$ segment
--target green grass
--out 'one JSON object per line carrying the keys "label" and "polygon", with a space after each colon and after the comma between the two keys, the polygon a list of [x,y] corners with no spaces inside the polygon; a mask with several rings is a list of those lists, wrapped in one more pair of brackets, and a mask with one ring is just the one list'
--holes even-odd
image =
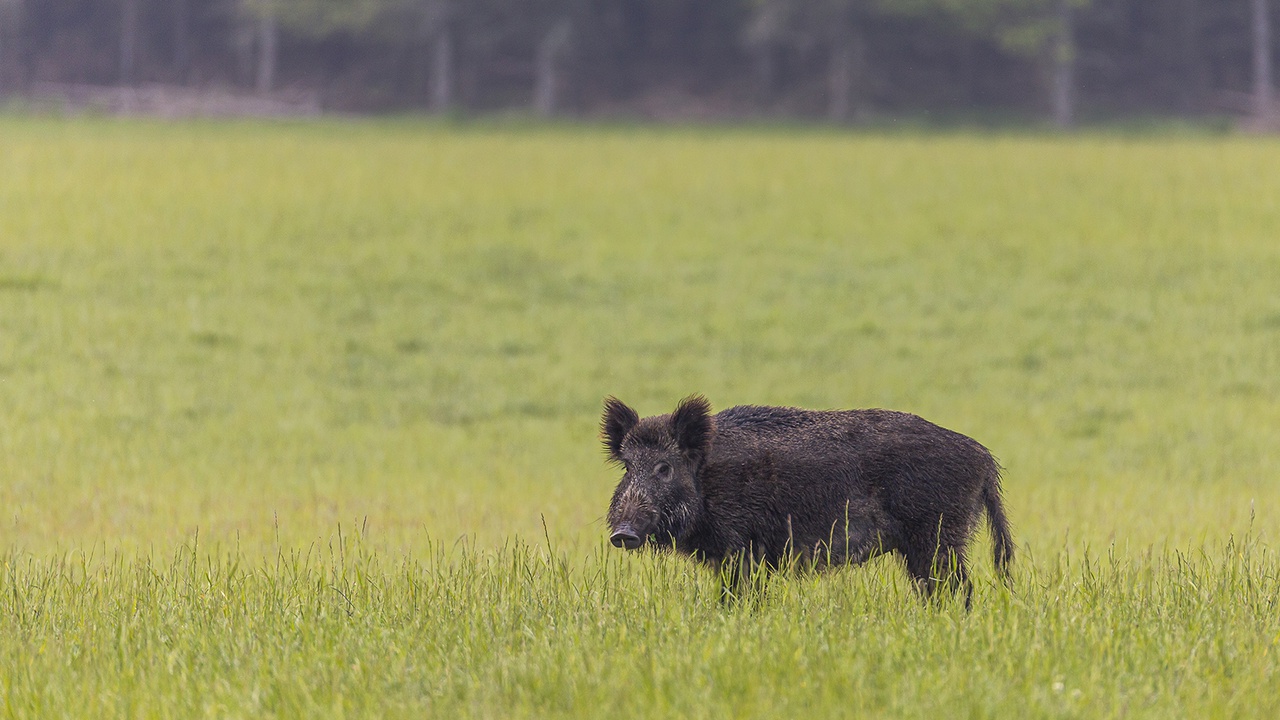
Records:
{"label": "green grass", "polygon": [[489,552],[435,550],[424,558],[386,560],[363,554],[356,543],[340,543],[257,567],[185,548],[170,559],[28,561],[6,567],[3,625],[6,711],[15,715],[230,716],[511,716],[772,717],[806,714],[920,716],[1273,716],[1280,708],[1275,685],[1277,561],[1251,543],[1230,546],[1222,556],[1170,554],[1136,559],[1057,556],[1019,572],[1014,591],[983,587],[971,614],[958,601],[938,607],[922,604],[886,562],[855,572],[774,581],[756,607],[718,607],[714,579],[668,557],[619,558],[617,554],[592,554],[583,564],[520,544]]}
{"label": "green grass", "polygon": [[[443,127],[405,123],[153,123],[0,119],[0,712],[15,716],[262,716],[336,715],[465,716],[1270,716],[1280,711],[1280,442],[1280,144],[1261,138],[788,133],[772,130]],[[985,536],[976,552],[979,588],[972,611],[919,604],[894,563],[775,581],[753,607],[719,608],[714,576],[682,559],[609,553],[601,520],[615,478],[594,437],[601,397],[611,393],[652,414],[696,390],[721,407],[745,402],[906,409],[982,440],[1001,458],[1020,557],[1011,588],[994,585]]]}

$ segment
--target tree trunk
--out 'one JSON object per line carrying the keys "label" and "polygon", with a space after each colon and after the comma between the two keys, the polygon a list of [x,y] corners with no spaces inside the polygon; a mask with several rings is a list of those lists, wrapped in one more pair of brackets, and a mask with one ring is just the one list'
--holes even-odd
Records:
{"label": "tree trunk", "polygon": [[190,0],[173,0],[173,72],[179,84],[185,85],[189,78],[191,54],[190,41]]}
{"label": "tree trunk", "polygon": [[534,107],[536,112],[543,117],[551,117],[556,113],[561,89],[562,79],[559,64],[560,59],[570,40],[572,28],[571,22],[567,19],[561,19],[544,36],[537,48],[535,62]]}
{"label": "tree trunk", "polygon": [[1181,21],[1179,25],[1179,33],[1178,48],[1180,55],[1179,63],[1184,82],[1180,83],[1178,101],[1180,110],[1187,115],[1201,110],[1207,91],[1207,76],[1203,54],[1201,48],[1201,18],[1199,0],[1182,0],[1180,9]]}
{"label": "tree trunk", "polygon": [[121,0],[121,23],[119,69],[119,84],[126,86],[135,84],[137,47],[139,26],[139,0]]}
{"label": "tree trunk", "polygon": [[843,122],[848,119],[850,107],[851,85],[853,59],[852,44],[845,38],[840,38],[833,45],[830,52],[828,84],[829,101],[828,116],[834,122]]}
{"label": "tree trunk", "polygon": [[274,88],[278,61],[278,29],[274,9],[267,5],[263,7],[258,22],[258,59],[256,79],[256,90],[259,95],[266,95],[271,93]]}
{"label": "tree trunk", "polygon": [[1069,0],[1059,0],[1057,10],[1058,29],[1052,45],[1052,56],[1051,101],[1053,121],[1056,126],[1063,129],[1073,127],[1075,120],[1075,77],[1076,49],[1074,41],[1073,22]]}
{"label": "tree trunk", "polygon": [[969,38],[964,38],[962,48],[962,53],[959,59],[959,79],[962,89],[961,97],[967,105],[974,105],[978,104],[977,73],[976,69],[977,61],[977,53],[976,40]]}
{"label": "tree trunk", "polygon": [[20,84],[21,64],[20,54],[17,44],[20,36],[21,0],[0,0],[0,99],[4,98],[16,86]]}
{"label": "tree trunk", "polygon": [[789,6],[782,0],[762,0],[755,3],[756,8],[745,28],[742,38],[745,47],[753,57],[757,99],[763,106],[773,101],[779,80],[779,65],[780,39],[784,34],[787,27]]}
{"label": "tree trunk", "polygon": [[833,42],[830,53],[828,73],[828,117],[834,122],[845,122],[861,112],[862,108],[858,106],[857,92],[860,88],[865,60],[865,44],[859,31],[851,31],[840,34]]}
{"label": "tree trunk", "polygon": [[439,30],[435,36],[432,51],[431,75],[430,90],[432,111],[438,113],[446,113],[452,108],[454,97],[454,58],[453,37],[451,28],[445,27]]}
{"label": "tree trunk", "polygon": [[1264,121],[1270,120],[1274,111],[1272,73],[1271,35],[1268,0],[1252,0],[1254,99],[1254,112],[1257,118]]}
{"label": "tree trunk", "polygon": [[253,0],[239,0],[238,10],[230,39],[235,61],[235,82],[243,87],[253,84],[254,78],[253,54],[257,28]]}
{"label": "tree trunk", "polygon": [[772,45],[764,44],[755,51],[755,65],[758,99],[763,104],[770,103],[773,99],[777,82],[778,72],[777,53]]}

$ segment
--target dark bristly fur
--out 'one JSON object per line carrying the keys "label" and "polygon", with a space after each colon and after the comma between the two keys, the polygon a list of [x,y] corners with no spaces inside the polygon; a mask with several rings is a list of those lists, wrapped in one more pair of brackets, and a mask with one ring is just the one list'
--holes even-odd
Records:
{"label": "dark bristly fur", "polygon": [[1013,556],[1013,542],[1001,498],[999,466],[987,449],[972,439],[906,413],[883,410],[815,411],[782,407],[738,406],[712,415],[709,402],[699,395],[683,399],[672,414],[644,418],[615,398],[606,399],[601,433],[610,459],[625,466],[625,473],[614,493],[607,517],[615,545],[629,541],[671,547],[717,565],[747,569],[759,565],[776,567],[798,560],[812,566],[861,563],[881,553],[897,552],[926,595],[940,582],[971,597],[965,549],[985,508],[994,540],[994,563],[1003,577]]}

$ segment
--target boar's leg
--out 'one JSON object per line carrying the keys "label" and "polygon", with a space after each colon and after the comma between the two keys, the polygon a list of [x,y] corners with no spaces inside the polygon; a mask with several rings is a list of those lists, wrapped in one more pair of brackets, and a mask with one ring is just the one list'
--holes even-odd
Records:
{"label": "boar's leg", "polygon": [[821,570],[846,565],[860,565],[892,549],[892,545],[886,545],[882,536],[878,533],[861,530],[838,535],[831,540],[823,540],[816,543],[797,559],[802,562],[797,566],[803,570],[811,569]]}
{"label": "boar's leg", "polygon": [[939,515],[932,529],[927,530],[918,526],[912,532],[908,532],[903,550],[909,573],[916,579],[918,586],[926,598],[934,596],[937,585],[941,582],[953,594],[961,589],[965,591],[966,608],[970,607],[972,595],[972,584],[969,577],[966,549],[973,530],[973,513],[958,512],[950,515]]}
{"label": "boar's leg", "polygon": [[895,544],[887,541],[879,528],[852,526],[844,528],[843,532],[834,533],[832,540],[820,543],[815,549],[814,560],[817,566],[849,564],[859,565],[892,549]]}
{"label": "boar's leg", "polygon": [[917,587],[925,598],[932,598],[935,594],[938,584],[942,583],[950,592],[954,593],[963,589],[965,593],[966,609],[971,608],[973,586],[968,574],[967,561],[963,546],[940,546],[927,552],[917,548],[906,556],[908,572],[915,578]]}
{"label": "boar's leg", "polygon": [[719,569],[721,584],[720,601],[723,606],[758,595],[767,580],[768,566],[764,547],[754,543],[749,547],[729,554],[720,562]]}
{"label": "boar's leg", "polygon": [[815,567],[822,567],[844,565],[860,565],[877,556],[898,548],[902,544],[893,524],[881,509],[871,502],[848,500],[845,504],[843,515],[831,523],[827,537],[812,546],[812,560]]}

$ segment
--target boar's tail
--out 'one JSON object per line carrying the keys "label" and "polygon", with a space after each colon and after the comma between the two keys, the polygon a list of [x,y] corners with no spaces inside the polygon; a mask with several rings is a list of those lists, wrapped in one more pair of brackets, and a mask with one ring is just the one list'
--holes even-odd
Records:
{"label": "boar's tail", "polygon": [[994,559],[995,568],[1001,577],[1007,579],[1009,574],[1009,565],[1013,558],[1014,545],[1007,516],[1006,516],[1002,499],[1000,483],[1000,468],[996,465],[982,491],[982,495],[993,539]]}

